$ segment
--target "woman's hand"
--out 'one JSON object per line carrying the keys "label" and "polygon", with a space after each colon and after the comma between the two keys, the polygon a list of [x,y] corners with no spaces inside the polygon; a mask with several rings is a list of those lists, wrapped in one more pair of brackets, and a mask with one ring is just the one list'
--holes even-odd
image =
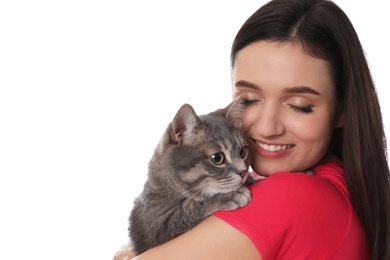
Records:
{"label": "woman's hand", "polygon": [[129,260],[135,257],[135,255],[129,242],[125,244],[120,248],[120,249],[115,255],[113,259],[114,260]]}

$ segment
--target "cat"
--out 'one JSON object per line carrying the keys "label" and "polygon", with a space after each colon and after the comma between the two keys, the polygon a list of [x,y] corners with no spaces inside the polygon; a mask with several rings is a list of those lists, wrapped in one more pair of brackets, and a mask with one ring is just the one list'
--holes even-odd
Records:
{"label": "cat", "polygon": [[226,107],[204,115],[198,116],[190,104],[185,104],[179,109],[173,120],[168,126],[153,154],[149,164],[148,177],[144,185],[142,193],[135,199],[129,218],[129,235],[132,248],[136,255],[165,242],[187,231],[213,213],[219,210],[232,210],[247,205],[252,197],[247,186],[257,181],[248,171],[249,163],[249,152],[247,140],[241,129],[244,106],[241,98],[237,98]]}

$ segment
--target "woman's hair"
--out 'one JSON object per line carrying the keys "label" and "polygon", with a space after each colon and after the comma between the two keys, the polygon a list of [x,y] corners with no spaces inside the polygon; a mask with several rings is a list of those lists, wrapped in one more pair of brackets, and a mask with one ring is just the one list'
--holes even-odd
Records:
{"label": "woman's hair", "polygon": [[344,113],[344,126],[334,130],[329,152],[341,157],[344,164],[345,176],[351,199],[364,227],[372,259],[390,259],[390,198],[389,169],[387,161],[386,142],[380,108],[376,92],[361,44],[351,22],[343,11],[333,2],[326,0],[273,0],[256,11],[243,25],[239,31],[233,43],[231,54],[231,64],[233,69],[237,53],[247,45],[256,41],[263,40],[282,42],[296,42],[301,44],[306,53],[314,57],[328,61],[330,65],[330,71],[336,90],[336,97],[338,111]]}

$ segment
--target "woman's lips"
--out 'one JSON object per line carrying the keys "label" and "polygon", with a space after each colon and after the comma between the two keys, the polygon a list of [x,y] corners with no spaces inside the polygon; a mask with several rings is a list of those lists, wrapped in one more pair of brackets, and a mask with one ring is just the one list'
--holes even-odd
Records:
{"label": "woman's lips", "polygon": [[268,151],[272,151],[272,152],[284,150],[292,148],[295,145],[290,144],[286,145],[270,145],[256,141],[256,144],[261,148]]}
{"label": "woman's lips", "polygon": [[296,146],[293,144],[267,144],[257,141],[253,140],[254,145],[253,145],[255,150],[257,154],[263,157],[270,158],[279,158],[284,156],[292,152],[293,150],[292,148]]}

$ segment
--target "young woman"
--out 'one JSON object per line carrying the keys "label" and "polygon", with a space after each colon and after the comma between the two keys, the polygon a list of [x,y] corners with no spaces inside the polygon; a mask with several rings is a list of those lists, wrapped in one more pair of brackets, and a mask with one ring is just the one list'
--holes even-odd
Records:
{"label": "young woman", "polygon": [[164,244],[143,253],[136,259],[390,259],[390,177],[386,154],[386,145],[380,109],[375,90],[360,42],[351,23],[343,11],[329,0],[274,0],[263,6],[248,19],[239,31],[233,43],[231,56],[233,94],[245,96],[247,106],[244,118],[244,128],[251,141],[253,162],[252,168],[265,178],[251,187],[252,200],[246,207],[233,211],[216,213],[188,232]]}

